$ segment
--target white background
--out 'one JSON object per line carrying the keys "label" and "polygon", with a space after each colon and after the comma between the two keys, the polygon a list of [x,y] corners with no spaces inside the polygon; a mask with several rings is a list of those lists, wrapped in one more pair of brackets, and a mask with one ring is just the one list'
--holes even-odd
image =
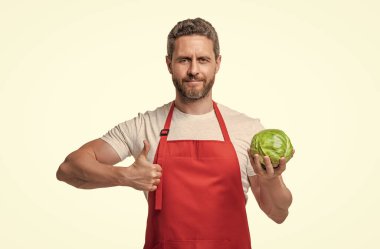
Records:
{"label": "white background", "polygon": [[[84,1],[25,1],[0,1],[0,248],[143,248],[147,207],[143,193],[123,187],[94,190],[80,190],[55,180],[56,170],[67,154],[86,142],[99,137],[117,124],[147,110],[151,110],[174,99],[174,90],[165,63],[167,33],[178,21],[188,18],[203,17],[214,25],[220,37],[222,64],[213,90],[215,100],[258,119],[268,128],[280,128],[287,132],[294,144],[296,153],[283,176],[294,197],[289,216],[285,223],[277,226],[259,210],[251,192],[247,206],[253,244],[253,248],[340,248],[351,249],[380,247],[378,238],[379,210],[379,147],[380,67],[379,2],[374,0],[352,1],[325,0],[313,1],[250,0],[230,1],[147,1],[132,0]],[[127,166],[133,161],[127,160],[119,164]]]}

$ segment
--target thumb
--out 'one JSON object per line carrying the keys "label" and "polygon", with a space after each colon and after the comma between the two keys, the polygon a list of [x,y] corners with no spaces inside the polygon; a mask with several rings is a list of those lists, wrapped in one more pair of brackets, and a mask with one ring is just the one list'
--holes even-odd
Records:
{"label": "thumb", "polygon": [[150,145],[148,141],[147,140],[143,140],[144,145],[143,149],[140,154],[140,156],[144,156],[142,157],[146,158],[150,149]]}

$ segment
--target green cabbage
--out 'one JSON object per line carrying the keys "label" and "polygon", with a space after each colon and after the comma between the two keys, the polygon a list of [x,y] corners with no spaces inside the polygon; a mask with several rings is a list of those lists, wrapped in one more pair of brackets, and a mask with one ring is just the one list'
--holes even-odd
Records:
{"label": "green cabbage", "polygon": [[273,167],[279,167],[279,162],[281,157],[285,157],[286,162],[290,160],[293,154],[293,147],[289,138],[282,130],[276,129],[265,129],[254,135],[252,139],[251,146],[251,154],[260,154],[260,163],[265,169],[265,165],[263,160],[263,156],[268,156],[270,159]]}

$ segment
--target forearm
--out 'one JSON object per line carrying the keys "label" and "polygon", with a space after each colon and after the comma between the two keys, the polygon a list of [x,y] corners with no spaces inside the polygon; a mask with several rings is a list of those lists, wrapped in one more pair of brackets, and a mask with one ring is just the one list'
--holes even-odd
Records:
{"label": "forearm", "polygon": [[77,151],[70,154],[60,166],[57,172],[57,179],[65,182],[75,187],[79,188],[88,189],[110,187],[114,186],[127,185],[127,183],[124,179],[123,174],[126,168],[122,167],[116,167],[111,165],[105,164],[98,162],[93,154],[82,151]]}
{"label": "forearm", "polygon": [[288,214],[288,210],[292,202],[292,197],[291,193],[284,183],[282,178],[283,177],[279,176],[269,180],[261,179],[259,177],[260,185],[260,201],[261,207],[266,214],[273,220],[278,223],[282,223],[286,218]]}

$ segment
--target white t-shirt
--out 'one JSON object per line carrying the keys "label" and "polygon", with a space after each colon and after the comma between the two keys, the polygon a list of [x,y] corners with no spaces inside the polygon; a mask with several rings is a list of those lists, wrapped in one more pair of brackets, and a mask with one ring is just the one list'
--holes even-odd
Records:
{"label": "white t-shirt", "polygon": [[[148,111],[143,114],[139,113],[137,117],[119,124],[109,131],[101,138],[112,146],[122,160],[129,156],[137,157],[141,152],[143,148],[143,140],[147,140],[150,144],[150,150],[147,157],[150,162],[153,162],[160,138],[159,134],[163,128],[170,108],[171,102],[160,107],[153,111]],[[249,182],[247,177],[254,175],[254,173],[247,154],[247,150],[250,146],[252,136],[263,129],[259,119],[251,118],[243,114],[233,110],[221,104],[217,104],[226,125],[231,141],[235,149],[239,161],[242,180],[242,184],[246,200],[248,199]],[[184,113],[175,107],[168,137],[168,140],[224,140],[221,130],[214,111],[200,115],[192,115]]]}

